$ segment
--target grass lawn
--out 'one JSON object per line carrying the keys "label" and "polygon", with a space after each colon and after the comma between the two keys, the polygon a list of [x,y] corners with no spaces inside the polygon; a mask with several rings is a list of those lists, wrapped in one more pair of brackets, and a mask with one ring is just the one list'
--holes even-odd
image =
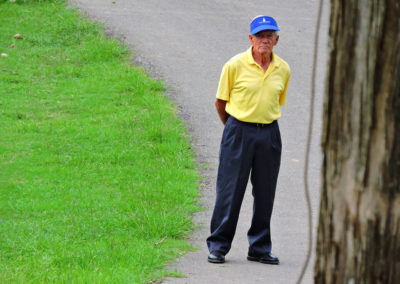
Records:
{"label": "grass lawn", "polygon": [[[198,209],[197,202],[198,175],[185,127],[176,116],[174,104],[165,96],[163,83],[150,80],[143,70],[130,64],[130,53],[115,40],[106,39],[100,26],[89,21],[71,9],[66,9],[65,1],[16,0],[16,4],[0,0],[0,53],[7,53],[0,58],[0,283],[148,283],[176,273],[165,270],[165,263],[186,252],[190,247],[184,239],[193,227],[191,214]],[[18,32],[24,39],[13,38]]]}

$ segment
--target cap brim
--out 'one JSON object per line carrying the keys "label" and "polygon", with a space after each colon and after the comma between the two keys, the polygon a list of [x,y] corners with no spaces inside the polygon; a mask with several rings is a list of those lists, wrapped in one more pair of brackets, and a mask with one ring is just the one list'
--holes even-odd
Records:
{"label": "cap brim", "polygon": [[251,34],[253,35],[261,31],[266,30],[272,30],[279,31],[280,29],[275,26],[269,25],[262,25],[257,27],[252,30],[251,29]]}

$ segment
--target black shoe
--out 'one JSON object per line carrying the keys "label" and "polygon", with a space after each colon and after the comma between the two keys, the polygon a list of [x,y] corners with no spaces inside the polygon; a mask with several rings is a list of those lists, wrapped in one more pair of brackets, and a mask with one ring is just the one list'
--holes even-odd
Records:
{"label": "black shoe", "polygon": [[254,261],[267,264],[279,264],[279,258],[273,255],[269,252],[264,255],[260,256],[255,256],[249,255],[247,256],[247,260],[252,261]]}
{"label": "black shoe", "polygon": [[213,252],[208,255],[208,262],[213,263],[224,263],[225,261],[225,256],[218,252]]}

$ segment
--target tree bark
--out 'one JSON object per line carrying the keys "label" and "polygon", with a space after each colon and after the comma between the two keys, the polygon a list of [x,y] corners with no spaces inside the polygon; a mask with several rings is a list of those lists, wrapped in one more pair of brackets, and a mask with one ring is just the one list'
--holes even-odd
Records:
{"label": "tree bark", "polygon": [[325,95],[322,147],[324,156],[322,175],[322,187],[315,270],[315,283],[400,283],[400,0],[331,0],[330,36],[330,53]]}

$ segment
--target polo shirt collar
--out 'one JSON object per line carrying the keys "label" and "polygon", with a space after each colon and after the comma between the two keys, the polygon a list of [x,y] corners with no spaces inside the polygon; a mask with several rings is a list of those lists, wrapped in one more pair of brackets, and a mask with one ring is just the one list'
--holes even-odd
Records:
{"label": "polo shirt collar", "polygon": [[[258,65],[255,61],[252,54],[252,45],[247,51],[247,56],[248,62],[249,64],[253,64]],[[279,65],[279,61],[278,63],[277,57],[273,51],[272,52],[272,60],[270,64],[274,67],[278,67]]]}

